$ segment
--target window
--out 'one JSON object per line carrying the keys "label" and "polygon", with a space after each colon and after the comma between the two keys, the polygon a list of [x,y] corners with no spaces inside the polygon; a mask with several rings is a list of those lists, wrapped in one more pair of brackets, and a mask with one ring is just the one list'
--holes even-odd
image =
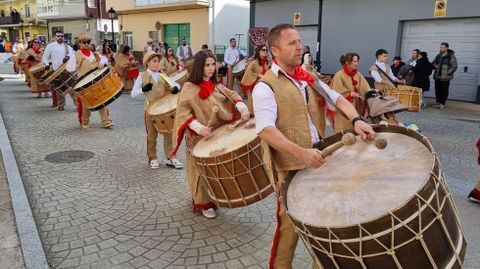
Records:
{"label": "window", "polygon": [[31,16],[30,11],[30,6],[29,5],[25,5],[25,16],[26,18],[30,18],[30,14]]}
{"label": "window", "polygon": [[131,49],[133,52],[133,33],[131,32],[123,32],[123,43],[124,45],[128,45]]}
{"label": "window", "polygon": [[30,32],[24,32],[24,39],[26,39],[30,38]]}
{"label": "window", "polygon": [[89,0],[87,1],[88,3],[88,8],[96,8],[96,0]]}

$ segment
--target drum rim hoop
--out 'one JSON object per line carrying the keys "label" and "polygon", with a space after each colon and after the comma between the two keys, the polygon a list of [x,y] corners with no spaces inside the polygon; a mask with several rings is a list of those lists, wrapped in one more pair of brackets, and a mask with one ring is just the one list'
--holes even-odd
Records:
{"label": "drum rim hoop", "polygon": [[[309,224],[302,221],[296,218],[289,213],[288,206],[286,200],[288,187],[298,170],[293,171],[288,171],[280,190],[279,199],[281,204],[285,207],[288,217],[295,223],[301,223],[303,227],[310,230],[315,229],[346,229],[359,226],[357,225],[366,225],[385,216],[384,214],[366,220],[360,223],[337,226],[324,226]],[[434,157],[432,165],[432,172],[438,162],[439,165],[439,178],[443,173],[441,170],[440,162],[434,149],[427,137],[422,134],[408,128],[400,126],[385,124],[375,124],[371,126],[375,132],[384,132],[402,134],[415,139],[423,144],[431,153]],[[335,134],[329,137],[321,139],[321,140],[315,147],[322,150],[336,142],[340,141],[344,133],[351,133],[356,134],[353,130],[349,130]],[[391,208],[390,212],[395,212],[403,207],[405,203],[408,203],[412,197],[408,199],[395,208]],[[424,188],[425,184],[427,184],[431,175],[430,175],[417,191],[417,192]]]}
{"label": "drum rim hoop", "polygon": [[88,88],[100,80],[105,77],[105,75],[111,71],[111,67],[109,66],[106,67],[105,72],[101,73],[101,74],[85,84],[82,87],[76,88],[76,86],[79,82],[92,73],[98,70],[98,68],[93,69],[89,71],[82,76],[78,78],[74,85],[72,86],[72,90],[73,88],[75,92],[79,92]]}
{"label": "drum rim hoop", "polygon": [[[236,153],[246,146],[251,145],[252,149],[250,152],[255,150],[257,147],[261,147],[261,140],[259,136],[257,135],[254,139],[242,146],[232,151],[221,154],[216,156],[208,157],[201,157],[193,155],[193,152],[195,148],[201,140],[198,141],[192,149],[192,153],[191,154],[196,164],[197,160],[201,160],[206,164],[214,164],[223,163],[227,161],[222,161],[218,162],[217,160],[225,160],[225,158],[232,154]],[[227,160],[232,160],[232,158],[231,158]]]}

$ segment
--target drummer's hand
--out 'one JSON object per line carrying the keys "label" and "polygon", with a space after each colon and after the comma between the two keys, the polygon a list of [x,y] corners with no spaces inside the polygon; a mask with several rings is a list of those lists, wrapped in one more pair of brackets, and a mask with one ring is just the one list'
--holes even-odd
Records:
{"label": "drummer's hand", "polygon": [[400,85],[406,85],[406,80],[404,79],[399,80],[395,81]]}
{"label": "drummer's hand", "polygon": [[300,160],[308,166],[308,167],[317,168],[324,164],[326,162],[325,161],[322,155],[321,151],[315,148],[311,148],[313,149],[304,149],[300,151],[296,157],[296,158]]}
{"label": "drummer's hand", "polygon": [[104,66],[104,64],[100,63],[98,65],[98,69],[102,69]]}
{"label": "drummer's hand", "polygon": [[184,67],[182,65],[178,65],[178,69],[179,71],[183,71]]}
{"label": "drummer's hand", "polygon": [[213,128],[209,127],[206,126],[201,129],[199,134],[203,136],[209,135],[211,133],[212,129]]}
{"label": "drummer's hand", "polygon": [[248,109],[246,108],[242,110],[241,111],[241,119],[244,121],[248,121],[246,120],[250,119],[250,113]]}
{"label": "drummer's hand", "polygon": [[354,127],[354,131],[358,134],[360,135],[363,140],[367,140],[368,137],[366,136],[371,135],[375,135],[375,133],[371,125],[361,120],[357,120],[355,123]]}

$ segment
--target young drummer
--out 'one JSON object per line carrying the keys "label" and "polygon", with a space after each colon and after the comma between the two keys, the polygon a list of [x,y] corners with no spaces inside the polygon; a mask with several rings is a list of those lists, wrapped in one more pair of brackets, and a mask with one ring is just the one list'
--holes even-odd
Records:
{"label": "young drummer", "polygon": [[[91,38],[85,35],[81,35],[78,40],[80,46],[79,50],[75,52],[75,56],[77,64],[77,75],[79,78],[92,70],[98,68],[102,68],[108,64],[108,60],[102,59],[99,54],[90,50],[90,46]],[[89,118],[90,119],[91,112],[86,106],[86,100],[81,97],[77,97],[77,101],[78,117],[80,125],[84,128],[90,128]],[[101,119],[103,128],[109,128],[114,125],[109,115],[109,111],[107,107],[105,107],[99,110],[98,109]]]}
{"label": "young drummer", "polygon": [[[192,71],[188,82],[185,83],[180,94],[177,107],[173,131],[173,143],[175,146],[172,154],[176,155],[184,135],[186,140],[186,152],[187,178],[193,202],[193,208],[195,213],[200,212],[207,218],[215,218],[216,214],[215,210],[216,206],[208,195],[206,182],[201,178],[193,160],[192,153],[193,148],[199,137],[207,135],[211,133],[213,124],[216,126],[235,121],[238,117],[239,111],[243,120],[249,119],[250,113],[239,95],[217,82],[216,65],[216,61],[215,57],[211,51],[200,51],[195,56]],[[213,115],[212,107],[217,107],[218,111]]]}
{"label": "young drummer", "polygon": [[[168,91],[168,87],[163,83],[159,73],[160,63],[163,57],[153,51],[149,51],[144,54],[143,65],[148,69],[141,73],[135,82],[131,94],[132,98],[135,98],[143,94],[146,96],[144,118],[147,135],[147,152],[148,162],[151,169],[158,169],[159,167],[157,152],[157,141],[158,133],[155,127],[155,119],[148,114],[149,105]],[[163,136],[163,145],[165,156],[169,158],[169,154],[172,150],[172,133],[161,133]],[[181,169],[184,165],[174,156],[167,159],[166,165],[174,168]],[[177,93],[174,89],[171,94],[175,94]]]}

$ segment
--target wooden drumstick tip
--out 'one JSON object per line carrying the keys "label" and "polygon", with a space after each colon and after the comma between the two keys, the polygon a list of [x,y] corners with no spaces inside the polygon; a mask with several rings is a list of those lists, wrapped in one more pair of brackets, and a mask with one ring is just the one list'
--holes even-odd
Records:
{"label": "wooden drumstick tip", "polygon": [[356,136],[354,134],[350,133],[347,133],[343,135],[341,140],[344,145],[353,145],[356,141]]}

